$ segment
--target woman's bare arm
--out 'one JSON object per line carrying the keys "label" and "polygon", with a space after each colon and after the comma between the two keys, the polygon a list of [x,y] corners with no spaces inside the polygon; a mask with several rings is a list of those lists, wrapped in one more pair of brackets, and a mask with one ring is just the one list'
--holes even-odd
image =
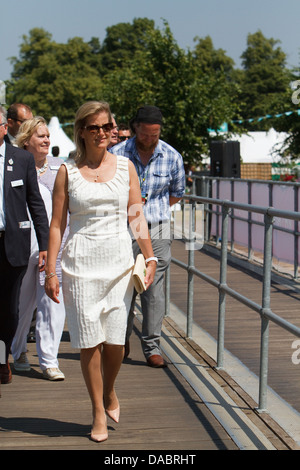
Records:
{"label": "woman's bare arm", "polygon": [[56,178],[53,192],[52,203],[52,217],[50,225],[47,262],[45,270],[46,273],[45,288],[47,294],[54,302],[59,303],[58,297],[59,291],[59,283],[57,277],[55,274],[56,261],[60,248],[67,221],[68,207],[67,173],[65,165],[61,165]]}

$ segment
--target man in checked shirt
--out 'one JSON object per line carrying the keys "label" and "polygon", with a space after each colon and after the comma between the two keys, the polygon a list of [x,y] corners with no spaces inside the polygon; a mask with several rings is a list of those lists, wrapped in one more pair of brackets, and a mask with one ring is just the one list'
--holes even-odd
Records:
{"label": "man in checked shirt", "polygon": [[[141,304],[143,317],[141,342],[144,355],[150,367],[167,367],[161,353],[160,346],[161,329],[165,311],[164,288],[164,273],[169,265],[171,260],[170,208],[181,199],[185,191],[185,174],[182,156],[172,147],[160,139],[160,135],[163,118],[160,109],[154,106],[143,106],[137,110],[136,116],[131,120],[130,124],[134,137],[113,147],[110,151],[115,154],[126,156],[134,163],[139,178],[144,207],[144,214],[148,223],[154,253],[157,258],[157,267],[154,282],[141,296]],[[129,315],[125,349],[125,358],[129,353],[129,338],[132,331],[134,315],[135,293]],[[139,252],[138,243],[134,240],[132,245],[135,258]]]}

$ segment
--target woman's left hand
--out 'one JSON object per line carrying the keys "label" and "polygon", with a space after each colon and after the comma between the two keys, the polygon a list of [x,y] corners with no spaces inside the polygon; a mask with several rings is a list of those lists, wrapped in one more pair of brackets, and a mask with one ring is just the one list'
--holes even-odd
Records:
{"label": "woman's left hand", "polygon": [[157,265],[156,261],[149,261],[147,264],[146,269],[146,273],[145,280],[146,290],[149,288],[152,283],[153,283]]}

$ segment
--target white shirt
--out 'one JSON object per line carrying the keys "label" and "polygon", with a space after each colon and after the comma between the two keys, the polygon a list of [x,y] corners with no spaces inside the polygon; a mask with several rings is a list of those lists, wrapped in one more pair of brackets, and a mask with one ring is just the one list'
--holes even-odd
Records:
{"label": "white shirt", "polygon": [[6,145],[4,141],[3,143],[0,147],[0,231],[6,230],[5,229],[5,214],[4,193],[4,166]]}
{"label": "white shirt", "polygon": [[7,135],[10,141],[10,144],[14,146],[18,146],[16,144],[16,138],[14,137],[7,131]]}

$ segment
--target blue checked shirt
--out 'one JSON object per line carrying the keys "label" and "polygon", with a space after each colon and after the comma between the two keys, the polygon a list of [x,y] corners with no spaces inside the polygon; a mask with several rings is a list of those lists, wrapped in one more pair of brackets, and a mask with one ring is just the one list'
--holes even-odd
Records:
{"label": "blue checked shirt", "polygon": [[129,158],[134,164],[139,178],[142,195],[147,194],[147,200],[144,206],[144,214],[148,223],[152,223],[169,220],[170,218],[170,213],[169,196],[180,198],[184,195],[185,189],[185,174],[182,156],[176,150],[166,143],[160,140],[159,141],[149,162],[145,168],[141,161],[136,146],[136,137],[111,147],[110,152],[116,155],[121,155]]}

